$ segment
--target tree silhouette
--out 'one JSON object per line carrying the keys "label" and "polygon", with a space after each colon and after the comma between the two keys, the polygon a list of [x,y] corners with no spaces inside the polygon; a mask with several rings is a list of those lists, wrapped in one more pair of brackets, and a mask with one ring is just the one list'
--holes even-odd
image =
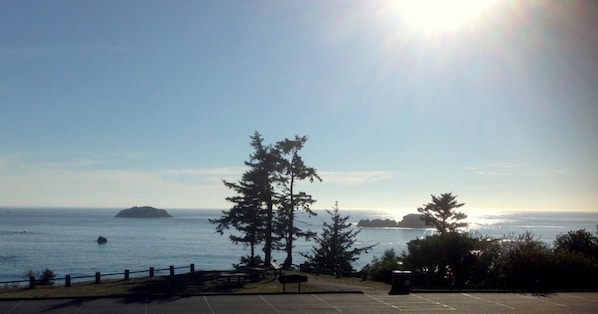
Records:
{"label": "tree silhouette", "polygon": [[465,203],[459,203],[456,201],[457,195],[454,196],[450,193],[444,193],[438,197],[431,195],[433,201],[417,209],[418,211],[424,215],[423,219],[429,224],[431,224],[442,234],[449,232],[454,232],[461,228],[467,227],[469,223],[461,222],[468,217],[465,213],[456,211],[456,209],[462,207]]}
{"label": "tree silhouette", "polygon": [[294,140],[286,139],[277,143],[275,149],[279,155],[277,180],[281,190],[278,195],[278,201],[279,207],[277,219],[277,231],[282,239],[281,247],[286,251],[287,256],[283,264],[283,268],[287,269],[291,267],[292,263],[292,252],[294,240],[298,237],[310,238],[314,233],[302,230],[296,227],[294,221],[296,210],[304,210],[310,215],[316,215],[309,206],[315,202],[311,195],[301,191],[296,191],[295,186],[297,182],[305,180],[312,182],[316,180],[322,181],[314,168],[306,166],[299,152],[303,147],[307,140],[306,136],[300,137],[296,135]]}
{"label": "tree silhouette", "polygon": [[241,180],[237,182],[230,182],[223,180],[225,186],[236,192],[236,195],[225,198],[233,204],[230,210],[222,211],[222,216],[217,219],[210,219],[211,224],[216,224],[216,231],[223,235],[225,229],[233,228],[239,232],[230,235],[230,239],[234,244],[242,243],[250,246],[249,266],[257,263],[255,249],[259,243],[266,241],[265,253],[267,262],[269,263],[271,248],[271,243],[272,221],[272,207],[271,203],[272,189],[273,160],[271,148],[264,146],[261,134],[256,131],[251,138],[251,146],[255,149],[253,153],[245,164],[250,169],[243,173]]}
{"label": "tree silhouette", "polygon": [[360,230],[351,229],[351,224],[347,222],[350,216],[341,217],[338,208],[338,203],[336,203],[332,211],[325,210],[331,217],[331,223],[323,222],[323,229],[322,233],[314,238],[315,244],[312,248],[311,253],[301,253],[301,255],[307,259],[310,266],[321,269],[348,271],[353,271],[352,262],[356,261],[361,253],[366,252],[375,246],[374,245],[358,248],[353,247],[356,241],[356,237]]}
{"label": "tree silhouette", "polygon": [[[249,169],[245,171],[238,182],[230,182],[223,180],[224,185],[234,191],[236,195],[225,198],[233,204],[230,210],[224,210],[221,217],[216,219],[210,219],[211,223],[216,225],[216,231],[223,235],[224,230],[232,228],[237,231],[230,234],[231,241],[236,244],[241,243],[250,246],[249,264],[256,264],[256,255],[255,250],[257,245],[264,242],[265,264],[270,265],[272,249],[284,249],[288,255],[282,267],[289,268],[292,264],[292,255],[293,241],[298,237],[310,238],[315,233],[297,228],[294,223],[295,210],[305,210],[311,215],[316,215],[309,207],[315,202],[310,195],[300,191],[296,191],[295,184],[303,180],[321,180],[314,169],[305,165],[299,153],[308,138],[296,136],[294,140],[285,139],[273,145],[263,145],[263,138],[257,130],[251,138],[251,146],[255,149],[253,153],[245,164]],[[277,206],[276,214],[272,209]]]}

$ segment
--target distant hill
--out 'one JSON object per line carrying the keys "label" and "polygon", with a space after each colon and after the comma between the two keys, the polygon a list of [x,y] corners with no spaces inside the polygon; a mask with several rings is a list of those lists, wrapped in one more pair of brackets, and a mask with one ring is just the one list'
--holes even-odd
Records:
{"label": "distant hill", "polygon": [[409,214],[404,216],[402,220],[398,222],[394,220],[388,219],[383,220],[381,219],[375,219],[371,220],[367,219],[359,221],[357,227],[370,227],[387,228],[391,227],[410,228],[429,228],[434,226],[426,224],[424,220],[422,219],[423,215],[419,214]]}
{"label": "distant hill", "polygon": [[168,218],[173,217],[165,210],[156,208],[148,206],[141,207],[134,207],[120,211],[115,217],[130,218]]}

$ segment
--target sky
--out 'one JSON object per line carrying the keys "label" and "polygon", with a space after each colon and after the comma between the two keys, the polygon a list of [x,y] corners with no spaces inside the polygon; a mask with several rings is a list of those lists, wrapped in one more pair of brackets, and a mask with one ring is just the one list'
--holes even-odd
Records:
{"label": "sky", "polygon": [[225,197],[233,195],[221,182],[239,180],[251,152],[250,136],[258,130],[269,144],[298,135],[310,138],[301,152],[307,165],[316,168],[323,182],[298,184],[317,201],[313,208],[331,208],[337,200],[340,209],[412,210],[431,201],[430,195],[452,192],[467,210],[598,210],[598,4],[593,1],[456,0],[451,2],[419,1],[134,1],[0,1],[0,207],[92,207],[123,208],[146,205],[164,208],[231,208]]}

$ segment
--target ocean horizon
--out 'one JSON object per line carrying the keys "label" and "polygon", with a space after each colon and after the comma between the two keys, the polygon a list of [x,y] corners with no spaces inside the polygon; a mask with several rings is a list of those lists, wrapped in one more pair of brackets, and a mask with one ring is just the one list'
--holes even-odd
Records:
{"label": "ocean horizon", "polygon": [[[249,254],[249,248],[231,243],[226,232],[223,236],[215,232],[215,227],[207,219],[220,217],[222,209],[166,209],[174,217],[155,219],[120,218],[113,217],[122,209],[110,208],[2,207],[0,211],[0,282],[24,280],[26,271],[52,269],[60,279],[68,274],[72,276],[92,276],[95,272],[116,273],[128,268],[131,272],[147,270],[150,266],[158,269],[189,266],[192,262],[198,270],[231,270],[241,256]],[[551,245],[558,235],[572,231],[584,229],[592,233],[597,233],[598,212],[592,211],[559,212],[553,211],[477,211],[468,209],[469,232],[489,237],[498,238],[531,232],[538,239]],[[374,228],[357,228],[357,222],[361,219],[391,219],[400,220],[402,216],[418,211],[345,210],[340,209],[341,216],[350,216],[349,222],[359,231],[356,246],[377,245],[352,265],[357,271],[370,262],[376,256],[380,258],[386,249],[393,249],[399,254],[406,249],[406,242],[433,234],[434,229]],[[329,215],[322,210],[317,210],[318,215],[312,218],[300,212],[296,220],[299,227],[319,232],[323,221],[329,221]],[[293,264],[300,264],[305,260],[298,253],[310,251],[312,244],[300,239],[293,251]],[[273,258],[282,261],[286,255],[284,251],[274,251]],[[108,243],[99,245],[96,241],[99,236],[107,237]],[[256,252],[263,256],[260,246]]]}

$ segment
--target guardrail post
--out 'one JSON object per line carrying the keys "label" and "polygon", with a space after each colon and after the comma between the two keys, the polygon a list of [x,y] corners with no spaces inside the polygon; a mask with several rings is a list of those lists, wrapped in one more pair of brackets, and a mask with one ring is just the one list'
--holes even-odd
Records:
{"label": "guardrail post", "polygon": [[69,274],[68,273],[65,277],[65,285],[66,287],[70,287],[71,285],[71,275]]}
{"label": "guardrail post", "polygon": [[35,278],[34,276],[30,276],[29,279],[29,284],[30,288],[34,288],[35,286]]}
{"label": "guardrail post", "polygon": [[129,280],[129,270],[127,269],[125,269],[124,274],[124,280],[127,281]]}
{"label": "guardrail post", "polygon": [[101,282],[101,276],[100,272],[96,272],[95,275],[95,282],[96,284],[100,284]]}
{"label": "guardrail post", "polygon": [[170,265],[172,266],[169,266],[170,276],[174,276],[174,266]]}
{"label": "guardrail post", "polygon": [[190,266],[190,273],[194,273],[195,271],[195,264],[191,263]]}
{"label": "guardrail post", "polygon": [[150,267],[149,270],[149,277],[154,277],[154,267]]}

